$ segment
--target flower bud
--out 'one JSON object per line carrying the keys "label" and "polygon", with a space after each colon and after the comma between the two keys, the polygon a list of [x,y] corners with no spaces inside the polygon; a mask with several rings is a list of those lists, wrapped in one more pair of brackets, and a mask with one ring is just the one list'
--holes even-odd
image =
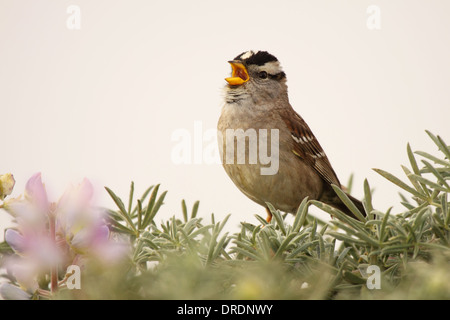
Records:
{"label": "flower bud", "polygon": [[11,173],[7,173],[7,174],[0,175],[0,200],[2,200],[7,196],[11,194],[15,184],[15,181],[13,176]]}

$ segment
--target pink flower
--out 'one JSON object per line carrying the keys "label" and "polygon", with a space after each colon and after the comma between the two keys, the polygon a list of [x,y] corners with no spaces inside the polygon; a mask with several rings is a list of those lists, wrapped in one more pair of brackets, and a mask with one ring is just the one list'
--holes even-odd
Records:
{"label": "pink flower", "polygon": [[42,211],[45,214],[49,212],[49,208],[50,204],[49,204],[46,191],[41,179],[41,173],[36,173],[29,179],[26,185],[25,190],[25,198],[38,209]]}
{"label": "pink flower", "polygon": [[31,294],[30,294],[23,290],[18,287],[8,283],[4,283],[0,285],[0,295],[3,299],[8,300],[28,300],[31,298]]}
{"label": "pink flower", "polygon": [[68,188],[57,203],[49,203],[47,193],[41,179],[41,174],[37,173],[30,178],[26,185],[24,199],[10,200],[5,208],[16,218],[17,226],[13,229],[7,229],[5,233],[5,240],[17,255],[6,264],[7,269],[13,274],[17,281],[27,292],[31,292],[37,288],[37,276],[56,270],[66,270],[69,265],[84,262],[92,258],[99,260],[111,261],[124,256],[128,247],[110,239],[110,233],[105,221],[103,212],[93,205],[93,185],[85,178],[80,185]]}
{"label": "pink flower", "polygon": [[[7,229],[5,233],[5,240],[16,253],[20,256],[29,258],[41,266],[50,266],[61,263],[61,253],[53,240],[49,235],[43,232],[29,232],[30,230],[20,233],[13,229]],[[42,231],[41,229],[36,231]]]}

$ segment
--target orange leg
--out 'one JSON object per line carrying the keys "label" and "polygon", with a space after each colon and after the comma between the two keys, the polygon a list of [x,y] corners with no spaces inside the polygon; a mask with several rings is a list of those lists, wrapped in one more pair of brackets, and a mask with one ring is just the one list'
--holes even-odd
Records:
{"label": "orange leg", "polygon": [[268,208],[266,208],[267,214],[266,222],[267,221],[269,223],[271,222],[272,218],[272,214]]}

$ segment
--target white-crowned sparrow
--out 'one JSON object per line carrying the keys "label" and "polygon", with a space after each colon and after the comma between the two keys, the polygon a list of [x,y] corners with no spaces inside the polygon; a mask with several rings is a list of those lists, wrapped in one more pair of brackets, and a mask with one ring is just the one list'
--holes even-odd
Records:
{"label": "white-crowned sparrow", "polygon": [[[266,202],[271,203],[275,208],[288,213],[295,213],[302,200],[306,197],[324,202],[354,217],[350,210],[341,201],[331,186],[333,184],[341,187],[339,180],[322,148],[307,124],[300,115],[295,112],[289,102],[285,75],[276,57],[265,51],[248,51],[239,55],[231,61],[232,73],[231,77],[225,79],[228,83],[225,88],[225,103],[218,123],[219,145],[222,155],[223,165],[228,175],[239,189],[252,200],[267,208]],[[267,158],[261,162],[261,148],[270,145],[272,160],[278,163],[272,167],[277,170],[270,173],[263,173],[261,169],[268,166]],[[244,139],[244,161],[239,160],[238,138]],[[267,140],[262,147],[260,139],[252,139],[252,135],[264,133]],[[364,214],[363,204],[358,200],[349,196],[360,211]],[[268,211],[268,222],[271,218],[270,210]],[[258,144],[252,147],[252,143]]]}

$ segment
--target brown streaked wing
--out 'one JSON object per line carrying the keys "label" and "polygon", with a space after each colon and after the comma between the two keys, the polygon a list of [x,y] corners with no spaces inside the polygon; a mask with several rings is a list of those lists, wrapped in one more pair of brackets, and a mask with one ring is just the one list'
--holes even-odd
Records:
{"label": "brown streaked wing", "polygon": [[293,148],[292,152],[298,157],[307,163],[318,172],[323,179],[330,184],[334,184],[338,186],[341,186],[336,174],[333,169],[327,157],[319,143],[307,124],[300,115],[292,109],[288,112],[282,112],[281,115],[289,130],[290,130],[293,141]]}

